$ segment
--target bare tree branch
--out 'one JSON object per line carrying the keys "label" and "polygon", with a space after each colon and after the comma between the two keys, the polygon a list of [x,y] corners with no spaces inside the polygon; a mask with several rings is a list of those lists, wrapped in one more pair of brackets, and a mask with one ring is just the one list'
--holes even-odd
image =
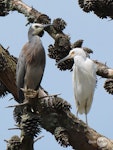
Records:
{"label": "bare tree branch", "polygon": [[98,75],[104,78],[113,78],[113,69],[109,68],[107,65],[100,62],[96,60],[93,61],[96,63],[97,67],[97,75]]}
{"label": "bare tree branch", "polygon": [[[0,47],[0,80],[2,83],[3,84],[4,84],[8,91],[8,92],[13,93],[14,98],[17,99],[17,92],[15,88],[16,84],[15,82],[12,82],[12,79],[15,80],[16,64],[15,61],[16,61],[14,57],[9,55],[9,53],[6,49],[5,51],[1,45]],[[9,75],[10,72],[10,77]]]}
{"label": "bare tree branch", "polygon": [[46,24],[46,23],[50,23],[50,18],[46,15],[41,13],[34,9],[35,8],[30,7],[24,3],[20,0],[0,0],[0,15],[3,16],[3,11],[5,16],[6,13],[6,16],[9,12],[10,11],[15,11],[15,10],[19,12],[19,13],[23,13],[25,16],[26,18],[27,16],[28,21],[32,23],[33,22],[40,22]]}

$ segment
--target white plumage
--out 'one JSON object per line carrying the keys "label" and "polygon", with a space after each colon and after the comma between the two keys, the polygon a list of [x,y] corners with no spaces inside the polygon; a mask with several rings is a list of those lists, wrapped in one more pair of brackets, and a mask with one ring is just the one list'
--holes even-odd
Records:
{"label": "white plumage", "polygon": [[96,85],[96,66],[94,62],[89,58],[87,56],[86,52],[81,48],[75,48],[70,51],[69,55],[59,61],[58,64],[68,59],[74,58],[73,73],[72,79],[74,92],[75,99],[77,111],[77,115],[78,113],[82,114],[85,113],[86,117],[86,124],[87,122],[87,114],[89,111],[90,110],[93,99],[94,92]]}

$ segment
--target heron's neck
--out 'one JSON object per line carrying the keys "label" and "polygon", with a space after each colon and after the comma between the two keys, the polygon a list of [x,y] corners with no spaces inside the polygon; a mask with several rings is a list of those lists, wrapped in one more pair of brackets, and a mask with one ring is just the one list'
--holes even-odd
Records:
{"label": "heron's neck", "polygon": [[31,35],[29,35],[28,38],[29,42],[33,41],[31,42],[37,42],[35,41],[40,40],[40,37],[36,35],[35,36]]}

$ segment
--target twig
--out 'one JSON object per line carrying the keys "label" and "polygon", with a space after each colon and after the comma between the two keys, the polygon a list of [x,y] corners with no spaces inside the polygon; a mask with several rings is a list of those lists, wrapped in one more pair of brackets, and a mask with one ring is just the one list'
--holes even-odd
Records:
{"label": "twig", "polygon": [[20,128],[10,128],[7,130],[15,130],[19,129],[20,131]]}
{"label": "twig", "polygon": [[41,136],[37,138],[34,140],[34,143],[43,138],[45,136]]}

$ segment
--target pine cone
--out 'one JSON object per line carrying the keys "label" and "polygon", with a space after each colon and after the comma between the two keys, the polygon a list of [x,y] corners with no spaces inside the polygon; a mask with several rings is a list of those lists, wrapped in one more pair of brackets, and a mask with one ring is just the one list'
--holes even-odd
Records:
{"label": "pine cone", "polygon": [[[9,3],[8,2],[9,2],[9,0],[6,0],[6,1],[5,0],[0,0],[0,16],[5,16],[9,14],[9,9],[8,8],[9,8]],[[5,1],[5,2],[4,1]]]}
{"label": "pine cone", "polygon": [[67,25],[65,21],[63,19],[59,18],[58,18],[54,20],[53,23],[54,28],[58,31],[56,32],[61,32],[64,28],[65,30],[66,25]]}
{"label": "pine cone", "polygon": [[80,40],[78,40],[72,44],[71,48],[74,49],[72,48],[82,47],[83,41],[81,38]]}
{"label": "pine cone", "polygon": [[13,114],[14,120],[17,121],[15,122],[20,124],[21,122],[22,117],[21,119],[21,117],[23,113],[22,107],[20,106],[18,106],[14,108]]}
{"label": "pine cone", "polygon": [[27,113],[29,114],[22,115],[22,119],[21,122],[20,127],[22,130],[24,135],[26,135],[34,137],[34,136],[37,137],[37,136],[41,131],[40,125],[39,124],[39,120],[40,120],[39,116],[31,113]]}
{"label": "pine cone", "polygon": [[113,79],[107,79],[105,82],[104,87],[106,91],[110,94],[113,94]]}
{"label": "pine cone", "polygon": [[71,105],[66,101],[65,101],[59,97],[55,97],[57,98],[54,98],[53,104],[55,109],[58,109],[56,110],[67,112],[65,111],[70,111]]}
{"label": "pine cone", "polygon": [[10,137],[12,138],[8,141],[7,142],[7,150],[21,150],[22,149],[20,139],[19,137],[15,135],[16,136]]}
{"label": "pine cone", "polygon": [[61,146],[66,147],[70,145],[69,143],[68,134],[66,130],[67,129],[65,129],[62,127],[57,127],[55,130],[54,135],[56,139]]}

